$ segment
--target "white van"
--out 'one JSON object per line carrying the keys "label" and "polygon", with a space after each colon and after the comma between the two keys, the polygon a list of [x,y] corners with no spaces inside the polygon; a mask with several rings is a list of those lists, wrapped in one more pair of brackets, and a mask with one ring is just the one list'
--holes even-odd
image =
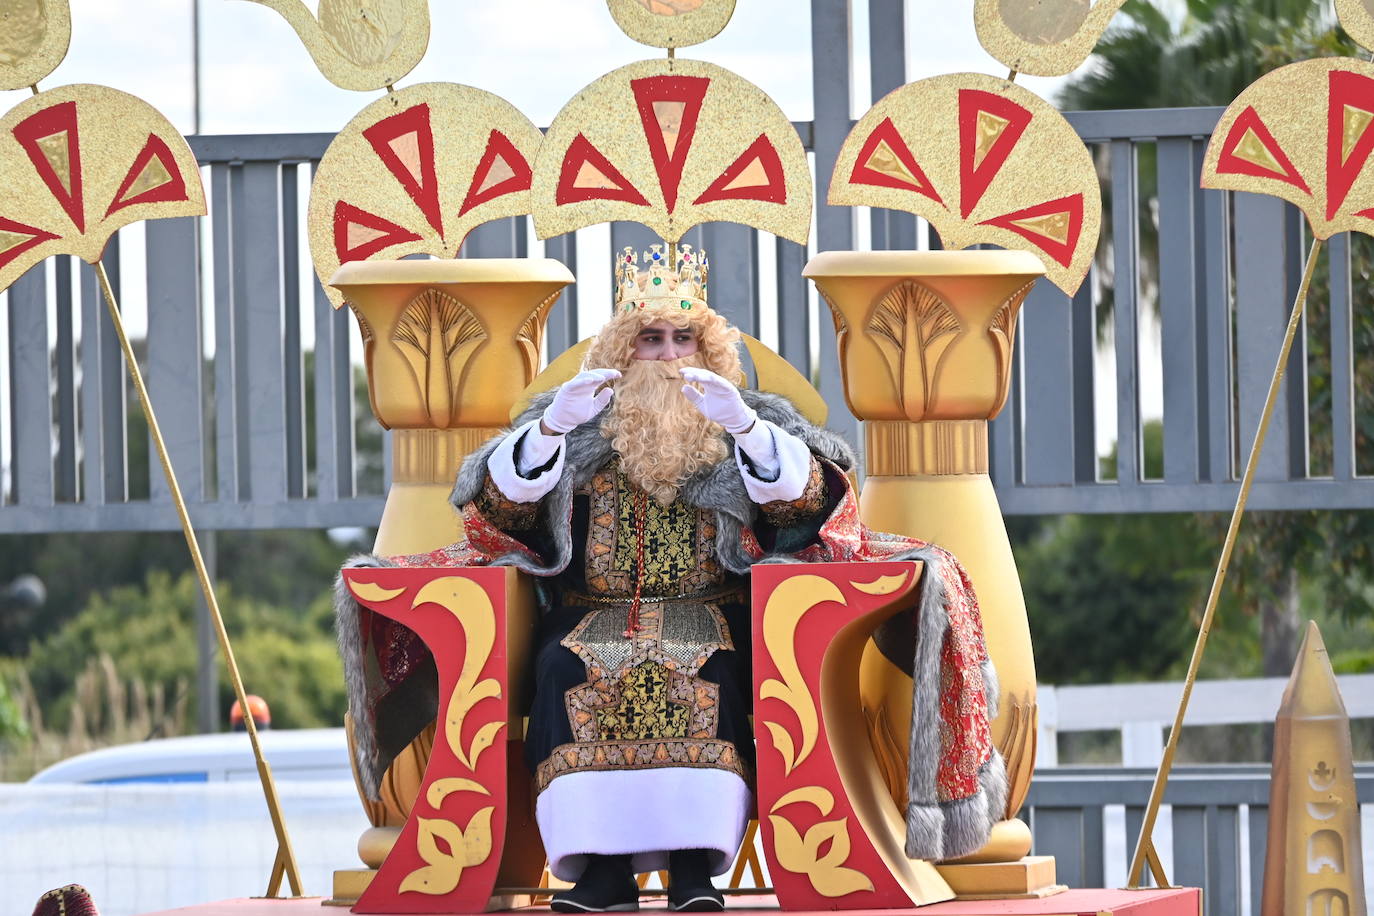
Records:
{"label": "white van", "polygon": [[[247,732],[235,732],[159,739],[96,750],[63,760],[31,777],[30,783],[120,784],[135,783],[198,783],[255,780],[259,777]],[[258,733],[264,755],[276,780],[351,780],[346,737],[343,727],[314,729],[262,730]]]}

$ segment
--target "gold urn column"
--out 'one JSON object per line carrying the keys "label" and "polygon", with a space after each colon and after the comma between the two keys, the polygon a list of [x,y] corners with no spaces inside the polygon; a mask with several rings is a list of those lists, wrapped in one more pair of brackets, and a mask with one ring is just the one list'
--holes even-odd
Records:
{"label": "gold urn column", "polygon": [[[1017,813],[1027,793],[1034,761],[1036,733],[1035,672],[1024,600],[1001,512],[988,473],[988,421],[999,413],[1007,397],[1015,324],[1020,305],[1045,266],[1030,253],[1011,251],[821,252],[804,269],[834,313],[847,401],[854,415],[865,421],[866,478],[860,494],[861,516],[871,528],[919,537],[952,551],[970,573],[980,603],[988,647],[1002,690],[992,735],[1007,761],[1010,787],[1006,818]],[[871,727],[904,736],[911,725],[911,679],[869,643],[861,667],[861,696]],[[974,857],[984,861],[1021,858],[1029,849],[1029,832],[1018,822],[999,826],[989,847]],[[895,796],[905,796],[905,781],[888,779]],[[904,811],[905,797],[894,797]]]}
{"label": "gold urn column", "polygon": [[[448,500],[461,460],[509,422],[510,409],[539,370],[541,343],[547,314],[564,287],[576,278],[556,259],[446,259],[349,262],[340,267],[330,279],[352,309],[361,329],[371,405],[378,422],[393,434],[393,473],[374,547],[376,554],[392,556],[427,552],[452,543],[462,536],[462,520]],[[405,821],[421,784],[434,738],[432,725],[398,755],[382,776],[378,801],[361,798],[372,828],[359,839],[359,855],[370,870],[380,866]],[[370,879],[372,871],[345,870],[335,874],[335,900],[355,900]]]}
{"label": "gold urn column", "polygon": [[380,424],[393,432],[393,477],[373,550],[385,556],[427,552],[454,542],[462,533],[461,519],[447,501],[461,460],[509,421],[509,410],[538,372],[544,323],[557,295],[575,278],[562,263],[552,259],[511,258],[351,262],[339,267],[330,281],[352,307],[362,332],[371,405]]}

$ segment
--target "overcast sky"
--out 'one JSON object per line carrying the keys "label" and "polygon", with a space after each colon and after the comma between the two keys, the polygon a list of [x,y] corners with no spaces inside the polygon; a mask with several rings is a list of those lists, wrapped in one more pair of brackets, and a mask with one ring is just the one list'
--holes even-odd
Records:
{"label": "overcast sky", "polygon": [[[430,0],[431,34],[426,58],[399,86],[429,81],[459,82],[490,90],[508,99],[538,124],[545,127],[575,91],[614,67],[663,53],[635,43],[618,30],[602,0]],[[336,131],[378,94],[342,90],[325,81],[285,20],[268,8],[243,0],[199,0],[201,45],[201,133],[235,133]],[[192,133],[192,0],[72,0],[72,43],[67,58],[39,88],[82,82],[101,83],[138,95],[165,113],[182,132]],[[809,5],[805,0],[739,0],[733,19],[719,37],[680,52],[727,67],[763,87],[795,121],[811,119]],[[977,43],[972,21],[973,1],[939,2],[907,3],[908,80],[956,71],[1005,72]],[[867,0],[853,0],[855,116],[868,107]],[[1048,97],[1059,81],[1022,77],[1021,84]],[[5,111],[28,95],[26,91],[0,94]]]}

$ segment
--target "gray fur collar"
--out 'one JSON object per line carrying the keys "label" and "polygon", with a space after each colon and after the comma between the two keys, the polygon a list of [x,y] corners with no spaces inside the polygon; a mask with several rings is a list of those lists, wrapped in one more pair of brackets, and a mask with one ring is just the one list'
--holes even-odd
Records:
{"label": "gray fur collar", "polygon": [[[495,565],[514,565],[539,576],[555,575],[565,569],[573,553],[569,525],[574,491],[587,482],[613,455],[610,443],[600,432],[601,414],[565,435],[566,455],[561,478],[540,506],[541,522],[553,536],[554,553],[541,565],[522,555],[509,554],[494,561]],[[727,459],[692,476],[682,486],[682,496],[689,504],[718,513],[717,557],[728,570],[746,574],[752,561],[741,546],[740,532],[753,524],[758,509],[747,494],[736,461]],[[808,422],[784,396],[742,388],[743,400],[762,418],[803,440],[817,456],[828,459],[847,471],[855,466],[854,452],[842,437]],[[459,471],[450,499],[457,509],[476,497],[485,480],[487,460],[509,429],[489,440],[466,459]],[[557,388],[534,397],[529,407],[516,420],[513,429],[540,417],[553,398]]]}

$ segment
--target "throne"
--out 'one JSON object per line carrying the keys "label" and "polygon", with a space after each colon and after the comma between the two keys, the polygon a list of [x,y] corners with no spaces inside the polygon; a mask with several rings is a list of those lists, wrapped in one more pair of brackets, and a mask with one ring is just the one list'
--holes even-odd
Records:
{"label": "throne", "polygon": [[[778,903],[787,910],[901,908],[944,900],[967,891],[1024,893],[1053,886],[1053,865],[1026,860],[1030,834],[1019,821],[1004,821],[979,861],[1021,861],[1016,879],[1005,889],[966,874],[978,865],[939,865],[905,857],[901,779],[905,741],[890,723],[910,714],[911,684],[874,665],[872,634],[885,620],[912,609],[924,569],[918,561],[756,566],[752,578],[754,715],[757,750],[757,829]],[[533,788],[522,761],[524,689],[537,612],[531,579],[511,568],[451,567],[346,569],[342,584],[364,608],[408,626],[431,649],[438,675],[438,719],[394,761],[382,780],[381,802],[363,800],[374,826],[360,841],[360,855],[374,870],[336,872],[335,900],[356,900],[355,912],[479,912],[541,888],[545,859],[534,819]],[[387,327],[417,291],[392,276],[409,262],[347,264],[333,280],[373,333],[365,337],[373,406],[396,402],[398,390],[424,393],[409,362],[389,377],[379,350],[397,346]],[[394,555],[433,549],[456,539],[456,517],[447,502],[456,449],[430,449],[434,467],[414,470],[393,488],[377,539],[377,553]],[[825,423],[825,403],[801,374],[756,339],[745,338],[756,387],[785,394],[812,422]],[[480,419],[463,428],[465,394],[457,390],[448,429],[396,428],[398,441],[419,435],[460,437],[465,445],[492,433],[495,388],[484,387]],[[507,393],[502,413],[517,414],[532,395],[573,375],[587,342],[560,355],[516,397]],[[486,339],[488,362],[502,349],[531,377],[527,332],[541,322],[507,319],[511,339]],[[534,273],[524,309],[545,314],[551,304],[549,264],[526,259],[523,269]],[[425,276],[465,304],[491,300],[463,294],[463,271],[476,269],[458,261],[443,266],[449,277]],[[752,824],[736,875],[753,852]],[[393,512],[399,486],[408,510]],[[969,334],[982,347],[991,337]]]}

